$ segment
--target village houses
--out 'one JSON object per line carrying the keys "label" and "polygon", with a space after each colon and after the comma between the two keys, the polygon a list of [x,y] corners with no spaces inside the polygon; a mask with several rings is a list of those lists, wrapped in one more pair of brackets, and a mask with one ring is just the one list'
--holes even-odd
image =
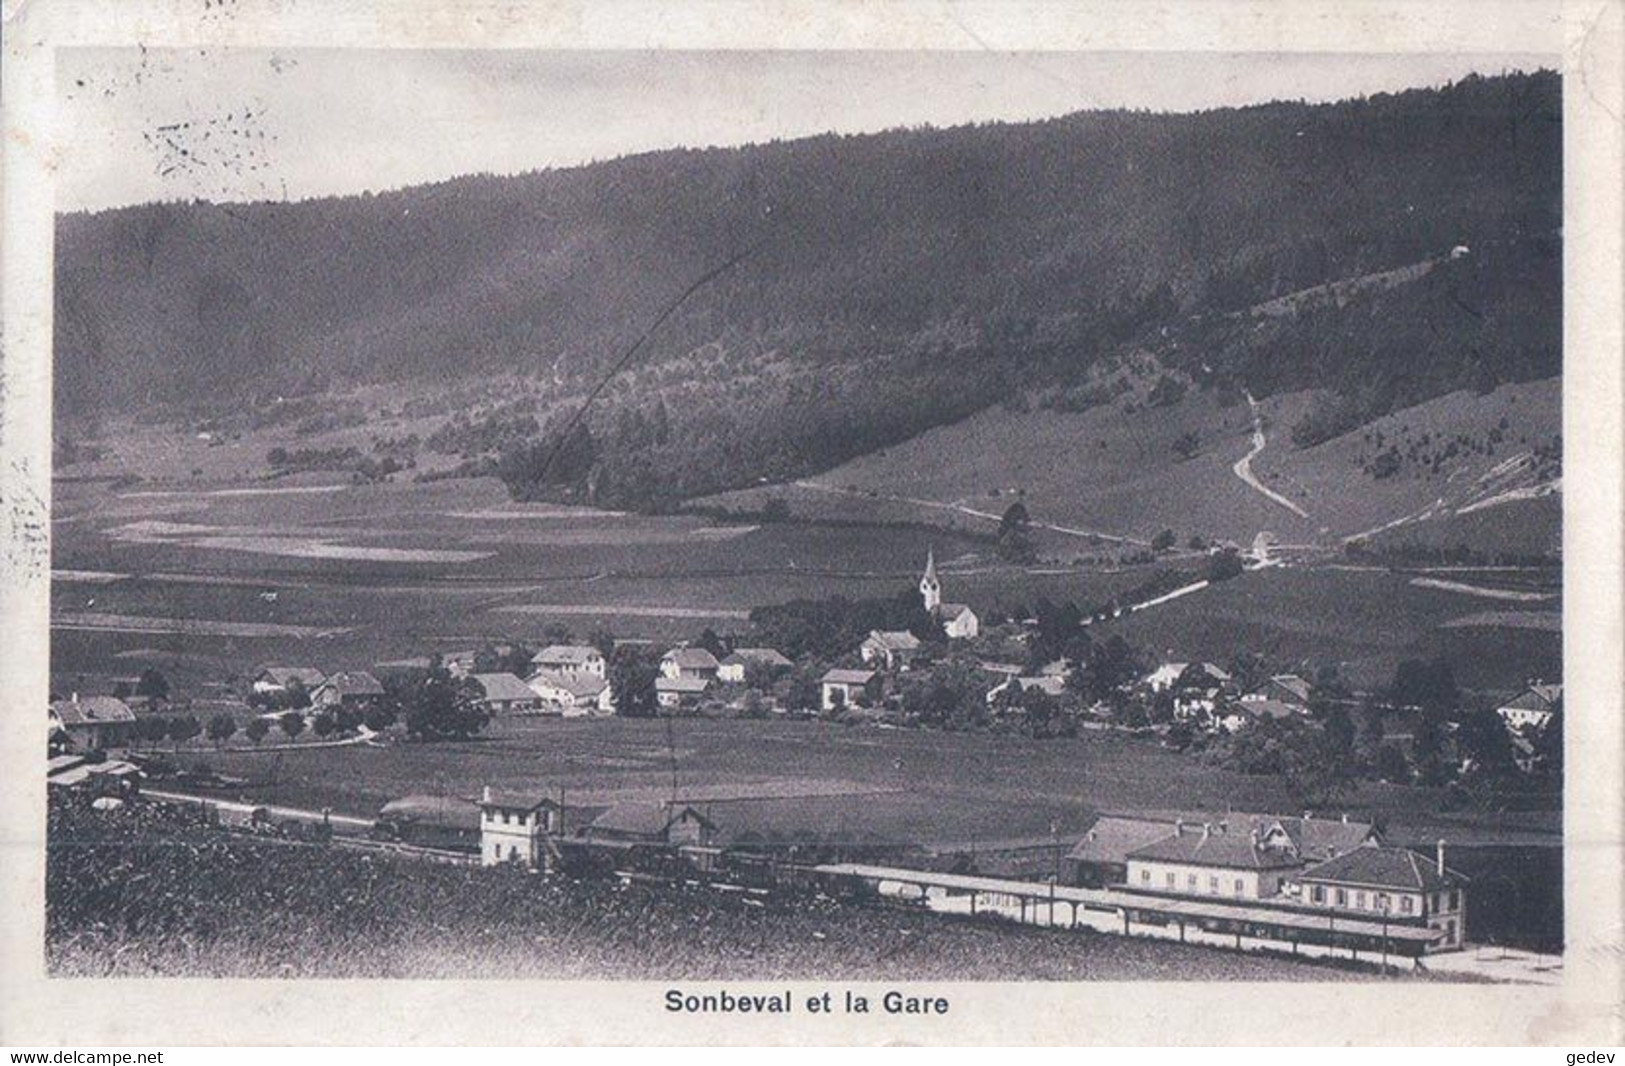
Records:
{"label": "village houses", "polygon": [[1520,693],[1497,708],[1497,712],[1509,730],[1520,732],[1527,729],[1538,731],[1545,728],[1562,712],[1563,684],[1548,684],[1536,681],[1531,683]]}
{"label": "village houses", "polygon": [[862,664],[892,671],[907,670],[920,651],[921,642],[912,632],[871,630],[868,636],[859,647]]}
{"label": "village houses", "polygon": [[1282,674],[1273,676],[1261,685],[1241,696],[1240,701],[1246,703],[1261,701],[1270,701],[1287,706],[1297,713],[1308,713],[1312,688],[1306,680],[1294,674]]}
{"label": "village houses", "polygon": [[754,669],[770,672],[787,671],[793,666],[792,661],[774,648],[741,647],[735,649],[720,662],[717,675],[719,681],[730,684],[743,684],[746,680],[747,670]]}
{"label": "village houses", "polygon": [[1244,699],[1228,704],[1210,714],[1211,721],[1226,732],[1234,732],[1245,727],[1252,722],[1267,718],[1280,720],[1308,714],[1308,708],[1271,699]]}
{"label": "village houses", "polygon": [[510,673],[479,673],[470,675],[470,680],[481,692],[480,705],[494,716],[533,713],[538,710],[542,696],[524,681]]}
{"label": "village houses", "polygon": [[122,745],[132,736],[137,717],[124,701],[115,697],[102,695],[82,696],[75,691],[69,699],[52,701],[48,710],[49,727],[53,732],[61,730],[80,750],[95,750]]}
{"label": "village houses", "polygon": [[603,654],[595,647],[587,645],[572,645],[554,644],[544,648],[531,658],[532,671],[558,676],[571,676],[588,675],[600,678],[607,677],[607,665]]}
{"label": "village houses", "polygon": [[1066,694],[1067,676],[1059,674],[1042,674],[1031,676],[1010,675],[987,692],[986,697],[988,704],[995,704],[1003,694],[1018,695],[1033,691],[1040,691],[1052,698],[1058,698]]}
{"label": "village houses", "polygon": [[575,673],[555,673],[551,671],[540,671],[524,682],[538,699],[537,711],[558,713],[568,718],[592,714],[613,714],[615,709],[613,688],[605,678],[586,671]]}
{"label": "village houses", "polygon": [[656,704],[663,709],[672,710],[687,709],[697,706],[702,697],[710,690],[711,682],[703,677],[691,676],[670,676],[663,674],[655,679]]}
{"label": "village houses", "polygon": [[682,646],[670,650],[663,657],[660,664],[661,675],[669,679],[695,679],[712,682],[717,680],[720,663],[710,651],[702,647]]}
{"label": "village houses", "polygon": [[364,671],[339,671],[327,677],[310,693],[312,706],[321,709],[363,709],[379,700],[386,693],[382,685],[371,673]]}
{"label": "village houses", "polygon": [[872,702],[879,692],[879,676],[875,671],[837,668],[827,671],[820,680],[820,707],[826,711],[838,710]]}
{"label": "village houses", "polygon": [[286,695],[291,687],[298,687],[309,693],[325,680],[325,674],[320,670],[310,667],[284,666],[266,666],[261,669],[252,682],[252,692],[266,696]]}

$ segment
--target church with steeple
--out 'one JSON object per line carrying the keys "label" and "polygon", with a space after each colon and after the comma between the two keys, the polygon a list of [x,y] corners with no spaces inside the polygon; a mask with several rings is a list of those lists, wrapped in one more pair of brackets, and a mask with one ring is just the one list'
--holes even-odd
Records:
{"label": "church with steeple", "polygon": [[972,639],[979,634],[979,618],[968,605],[961,603],[946,603],[942,601],[941,582],[937,573],[934,558],[934,549],[928,549],[927,563],[919,584],[919,588],[925,610],[940,624],[949,639]]}

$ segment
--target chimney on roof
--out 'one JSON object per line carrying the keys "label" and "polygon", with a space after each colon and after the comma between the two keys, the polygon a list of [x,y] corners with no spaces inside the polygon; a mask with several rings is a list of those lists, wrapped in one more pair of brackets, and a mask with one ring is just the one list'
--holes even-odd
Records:
{"label": "chimney on roof", "polygon": [[1303,813],[1303,820],[1307,822],[1312,820],[1313,816],[1313,812],[1309,810],[1305,810]]}
{"label": "chimney on roof", "polygon": [[492,791],[489,785],[484,785],[482,791],[482,802],[489,805],[492,801]]}
{"label": "chimney on roof", "polygon": [[1445,876],[1445,840],[1441,838],[1436,842],[1436,860],[1437,872],[1440,877]]}
{"label": "chimney on roof", "polygon": [[1202,827],[1202,838],[1204,841],[1208,839],[1212,830],[1212,827],[1210,823],[1204,823]]}
{"label": "chimney on roof", "polygon": [[77,705],[80,701],[79,698],[79,694],[77,691],[73,691],[71,695],[71,702]]}
{"label": "chimney on roof", "polygon": [[1345,810],[1341,815],[1341,822],[1344,824],[1348,824],[1349,820],[1349,815]]}

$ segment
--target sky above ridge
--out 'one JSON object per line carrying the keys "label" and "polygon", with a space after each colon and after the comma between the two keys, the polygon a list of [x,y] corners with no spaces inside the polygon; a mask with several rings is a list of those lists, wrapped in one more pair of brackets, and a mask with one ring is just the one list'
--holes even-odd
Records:
{"label": "sky above ridge", "polygon": [[57,53],[58,210],[93,210],[159,200],[276,200],[383,190],[481,172],[504,174],[580,164],[654,149],[745,144],[831,132],[858,133],[898,127],[1041,119],[1080,110],[1106,108],[1190,111],[1283,99],[1321,101],[1444,84],[1474,72],[1487,75],[1557,66],[1550,56],[1434,54],[1405,55],[1069,52],[703,52],[132,49],[66,49]]}

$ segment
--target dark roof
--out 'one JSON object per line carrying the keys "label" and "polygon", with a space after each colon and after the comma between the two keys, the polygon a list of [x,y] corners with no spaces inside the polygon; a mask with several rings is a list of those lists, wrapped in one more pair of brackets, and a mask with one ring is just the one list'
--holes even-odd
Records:
{"label": "dark roof", "polygon": [[680,669],[701,670],[714,670],[720,665],[714,655],[705,648],[693,647],[679,647],[667,652],[662,660],[674,662]]}
{"label": "dark roof", "polygon": [[1232,704],[1233,709],[1257,717],[1286,718],[1299,715],[1303,711],[1300,706],[1286,703],[1275,699],[1245,699]]}
{"label": "dark roof", "polygon": [[888,631],[872,630],[862,644],[887,651],[907,651],[919,649],[921,641],[910,631]]}
{"label": "dark roof", "polygon": [[542,649],[531,659],[532,665],[541,665],[550,663],[573,664],[583,664],[594,658],[602,659],[602,654],[596,647],[581,645],[551,645]]}
{"label": "dark roof", "polygon": [[1173,835],[1176,825],[1171,821],[1112,816],[1101,816],[1068,855],[1069,859],[1083,862],[1125,864],[1128,852]]}
{"label": "dark roof", "polygon": [[371,674],[365,671],[340,671],[331,675],[321,684],[320,688],[337,692],[341,696],[375,696],[384,694],[384,690],[380,682]]}
{"label": "dark roof", "polygon": [[573,697],[596,697],[609,687],[607,680],[593,675],[569,674],[543,670],[534,674],[527,685],[535,695],[535,686],[545,686],[557,688],[567,692]]}
{"label": "dark roof", "polygon": [[1231,675],[1221,668],[1210,662],[1204,661],[1187,665],[1181,673],[1179,680],[1187,685],[1200,684],[1203,677],[1218,682],[1227,682],[1231,680]]}
{"label": "dark roof", "polygon": [[1375,839],[1375,828],[1367,822],[1322,816],[1288,816],[1255,812],[1217,812],[1159,810],[1135,812],[1120,812],[1114,815],[1140,821],[1162,821],[1171,825],[1178,822],[1199,828],[1202,824],[1225,825],[1231,833],[1257,831],[1262,835],[1271,835],[1277,827],[1291,840],[1305,860],[1310,862],[1331,857]]}
{"label": "dark roof", "polygon": [[657,692],[693,693],[704,693],[710,686],[704,678],[685,677],[673,678],[662,675],[656,678],[655,687]]}
{"label": "dark roof", "polygon": [[1306,703],[1310,697],[1311,687],[1309,683],[1298,675],[1290,674],[1274,675],[1248,695],[1262,695],[1287,702]]}
{"label": "dark roof", "polygon": [[477,829],[479,825],[480,805],[460,797],[439,795],[417,794],[396,799],[384,805],[379,812],[379,820],[428,824],[464,829]]}
{"label": "dark roof", "polygon": [[748,664],[752,662],[776,667],[793,665],[791,660],[775,649],[771,648],[745,648],[741,647],[734,650],[723,662]]}
{"label": "dark roof", "polygon": [[618,804],[609,808],[592,821],[588,831],[647,837],[663,837],[670,825],[689,814],[708,827],[714,827],[710,820],[688,805],[652,802]]}
{"label": "dark roof", "polygon": [[1500,710],[1521,710],[1543,712],[1551,712],[1556,704],[1561,700],[1563,685],[1532,685],[1516,697],[1501,705]]}
{"label": "dark roof", "polygon": [[943,602],[939,604],[938,611],[940,616],[947,619],[954,619],[966,613],[975,614],[968,604]]}
{"label": "dark roof", "polygon": [[113,723],[129,723],[135,721],[135,715],[124,701],[115,697],[97,695],[57,701],[50,704],[50,711],[56,715],[64,727]]}
{"label": "dark roof", "polygon": [[1301,880],[1404,890],[1428,891],[1459,885],[1467,879],[1447,867],[1445,876],[1440,877],[1436,863],[1408,849],[1373,845],[1355,848],[1304,870],[1300,876]]}
{"label": "dark roof", "polygon": [[478,684],[487,700],[502,701],[533,700],[537,698],[537,693],[518,677],[510,673],[470,674],[471,680]]}
{"label": "dark roof", "polygon": [[544,807],[557,807],[556,802],[543,793],[533,791],[486,787],[483,791],[478,806],[529,811]]}
{"label": "dark roof", "polygon": [[1248,827],[1230,823],[1223,826],[1187,826],[1181,831],[1133,850],[1128,854],[1131,859],[1176,862],[1195,865],[1235,869],[1275,869],[1298,866],[1301,862],[1295,847],[1265,847],[1260,845]]}
{"label": "dark roof", "polygon": [[836,668],[828,671],[821,679],[822,683],[866,685],[870,683],[876,675],[874,671]]}

